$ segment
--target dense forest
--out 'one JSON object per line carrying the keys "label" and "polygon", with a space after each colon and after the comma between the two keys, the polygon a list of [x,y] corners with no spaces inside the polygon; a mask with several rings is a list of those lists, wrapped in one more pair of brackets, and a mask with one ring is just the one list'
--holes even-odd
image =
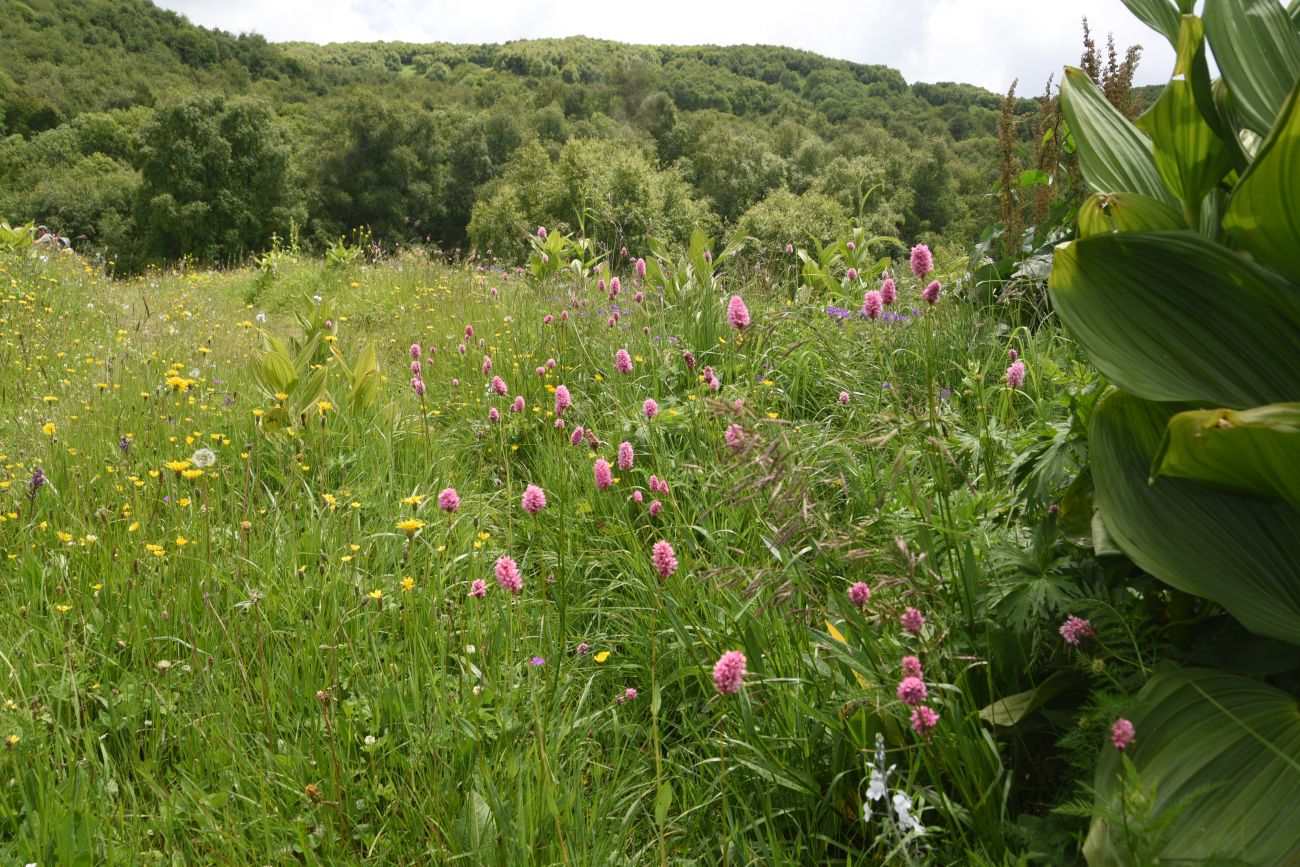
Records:
{"label": "dense forest", "polygon": [[[318,246],[359,234],[386,246],[418,243],[516,258],[526,232],[541,224],[573,227],[615,250],[648,234],[678,240],[696,224],[712,231],[742,230],[772,248],[831,237],[852,218],[874,234],[969,240],[997,214],[988,193],[996,181],[1000,96],[965,84],[907,83],[897,71],[773,46],[707,47],[638,46],[581,38],[511,42],[503,45],[269,43],[260,36],[205,29],[143,0],[5,0],[0,35],[0,219],[40,222],[127,270],[183,257],[230,263],[267,248],[273,233]],[[1029,114],[1037,104],[1026,99],[1016,109]]]}

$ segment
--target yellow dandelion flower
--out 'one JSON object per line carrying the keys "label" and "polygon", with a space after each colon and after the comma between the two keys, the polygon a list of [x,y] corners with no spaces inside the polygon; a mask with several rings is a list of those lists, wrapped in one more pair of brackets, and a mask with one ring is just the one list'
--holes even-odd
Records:
{"label": "yellow dandelion flower", "polygon": [[423,521],[415,518],[409,518],[396,522],[396,528],[405,532],[408,536],[411,536],[425,525]]}

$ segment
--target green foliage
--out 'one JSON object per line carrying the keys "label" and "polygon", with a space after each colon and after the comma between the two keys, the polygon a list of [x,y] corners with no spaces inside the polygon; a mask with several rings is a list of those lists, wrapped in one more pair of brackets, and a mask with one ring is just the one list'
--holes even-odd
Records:
{"label": "green foliage", "polygon": [[[1215,601],[1253,633],[1300,645],[1300,483],[1294,403],[1300,396],[1300,372],[1291,349],[1300,337],[1300,266],[1294,220],[1295,106],[1300,94],[1300,36],[1274,0],[1206,0],[1203,20],[1185,13],[1175,34],[1161,4],[1130,3],[1178,48],[1176,78],[1140,122],[1148,138],[1108,104],[1080,70],[1068,70],[1061,100],[1079,149],[1083,177],[1097,193],[1080,214],[1081,239],[1058,248],[1050,285],[1058,311],[1102,372],[1122,389],[1101,402],[1091,421],[1090,452],[1097,505],[1108,536],[1139,566],[1173,587]],[[1161,829],[1148,841],[1114,818],[1131,786],[1117,779],[1114,756],[1105,757],[1097,769],[1097,812],[1086,852],[1092,865],[1206,856],[1262,864],[1287,864],[1300,853],[1295,836],[1275,829],[1294,826],[1293,799],[1265,797],[1264,791],[1294,791],[1300,780],[1295,763],[1295,701],[1285,677],[1272,686],[1226,674],[1185,669],[1153,677],[1134,705],[1139,734],[1131,768],[1152,791],[1142,815]],[[1203,30],[1224,76],[1212,85],[1208,79]],[[1234,111],[1226,112],[1212,92],[1228,95]],[[1267,136],[1259,146],[1236,147],[1254,135]],[[1246,161],[1230,175],[1230,159]]]}
{"label": "green foliage", "polygon": [[[873,234],[928,231],[970,234],[977,223],[993,144],[993,95],[965,84],[907,85],[897,72],[774,47],[662,47],[623,45],[581,38],[492,45],[283,44],[201,28],[141,0],[48,0],[0,18],[0,112],[0,216],[19,222],[35,220],[132,270],[182,257],[229,262],[259,252],[293,217],[317,251],[356,227],[368,226],[379,249],[420,243],[452,252],[470,245],[513,263],[526,258],[526,237],[538,224],[582,226],[603,246],[640,248],[647,234],[684,241],[697,221],[711,234],[734,230],[743,214],[774,192],[817,192],[836,199]],[[250,164],[279,169],[260,177],[255,198],[226,168],[227,145]],[[864,193],[879,190],[864,208]]]}
{"label": "green foliage", "polygon": [[739,232],[755,239],[760,249],[770,256],[784,256],[787,243],[803,248],[814,243],[825,245],[836,239],[849,222],[849,211],[832,198],[812,190],[797,195],[787,189],[779,189],[748,209],[739,219],[737,226]]}

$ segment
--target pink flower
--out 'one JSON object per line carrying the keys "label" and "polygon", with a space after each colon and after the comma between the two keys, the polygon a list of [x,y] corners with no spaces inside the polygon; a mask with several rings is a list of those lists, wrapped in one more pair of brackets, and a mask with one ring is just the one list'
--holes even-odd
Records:
{"label": "pink flower", "polygon": [[463,355],[467,354],[467,347],[465,343],[459,343],[457,349],[459,354]]}
{"label": "pink flower", "polygon": [[421,356],[421,349],[418,343],[413,343],[410,348],[409,352],[412,359],[419,359]]}
{"label": "pink flower", "polygon": [[918,657],[910,655],[903,657],[901,661],[901,670],[904,678],[922,678],[922,667]]}
{"label": "pink flower", "polygon": [[723,654],[713,668],[713,677],[715,688],[720,694],[727,695],[737,693],[741,687],[746,671],[746,660],[744,654],[739,651],[730,651]]}
{"label": "pink flower", "polygon": [[554,394],[555,400],[555,415],[561,416],[564,412],[572,403],[569,391],[565,385],[562,384],[557,386]]}
{"label": "pink flower", "polygon": [[743,427],[733,423],[728,426],[724,434],[724,439],[729,449],[734,452],[739,452],[744,446],[745,435]]}
{"label": "pink flower", "polygon": [[883,305],[882,294],[876,290],[871,290],[866,292],[864,297],[863,312],[869,319],[878,319],[882,313]]}
{"label": "pink flower", "polygon": [[611,299],[618,295],[621,290],[621,281],[616,275],[610,279],[609,286],[609,291]]}
{"label": "pink flower", "polygon": [[543,325],[550,325],[553,321],[553,314],[546,314],[543,318]]}
{"label": "pink flower", "polygon": [[871,595],[871,591],[868,585],[864,582],[856,582],[849,589],[848,594],[851,601],[854,605],[860,608],[865,606],[869,600]]}
{"label": "pink flower", "polygon": [[459,387],[460,383],[459,379],[454,377],[451,381],[452,386],[455,387]]}
{"label": "pink flower", "polygon": [[499,411],[495,407],[489,408],[488,417],[489,422],[495,423],[499,420],[500,416]]}
{"label": "pink flower", "polygon": [[465,325],[464,334],[467,340],[473,337],[474,331],[473,326],[469,324]]}
{"label": "pink flower", "polygon": [[1016,362],[1018,359],[1018,353],[1016,349],[1010,348],[1008,354],[1010,362]]}
{"label": "pink flower", "polygon": [[527,486],[522,499],[522,509],[532,515],[538,514],[547,504],[545,493],[540,487],[531,484]]}
{"label": "pink flower", "polygon": [[1025,380],[1026,370],[1024,362],[1017,360],[1012,363],[1007,369],[1006,374],[1006,380],[1008,388],[1014,389],[1018,389],[1023,386]]}
{"label": "pink flower", "polygon": [[666,541],[661,540],[654,544],[652,550],[652,564],[662,580],[672,575],[678,569],[678,564],[673,547]]}
{"label": "pink flower", "polygon": [[892,305],[896,300],[896,288],[895,281],[891,278],[886,276],[881,286],[880,292],[884,305]]}
{"label": "pink flower", "polygon": [[625,348],[621,348],[616,352],[615,363],[615,369],[622,374],[627,374],[631,372],[633,368],[632,360],[628,352]]}
{"label": "pink flower", "polygon": [[941,286],[940,282],[936,280],[928,284],[922,294],[923,299],[929,304],[934,305],[940,300]]}
{"label": "pink flower", "polygon": [[589,649],[589,645],[585,642],[582,642],[577,645],[576,651],[577,655],[581,656],[586,655]]}
{"label": "pink flower", "polygon": [[482,599],[485,596],[487,588],[486,582],[482,579],[474,579],[471,584],[471,588],[469,594],[470,597]]}
{"label": "pink flower", "polygon": [[858,277],[858,273],[856,268],[851,267],[847,270],[846,277],[848,282],[852,282],[856,281]]}
{"label": "pink flower", "polygon": [[742,330],[750,325],[750,314],[741,296],[737,295],[733,295],[729,301],[727,313],[729,322],[732,327],[738,330]]}
{"label": "pink flower", "polygon": [[659,412],[659,407],[656,401],[652,398],[647,398],[643,405],[643,413],[648,420],[654,419]]}
{"label": "pink flower", "polygon": [[696,360],[693,354],[688,350],[683,351],[683,359],[688,371],[694,372],[696,365]]}
{"label": "pink flower", "polygon": [[499,586],[517,596],[522,588],[522,577],[515,561],[506,555],[496,561],[494,569]]}
{"label": "pink flower", "polygon": [[553,358],[548,358],[546,365],[545,365],[547,369],[554,369],[556,366],[556,360]]}
{"label": "pink flower", "polygon": [[926,621],[926,619],[921,612],[913,607],[908,607],[900,618],[901,623],[905,632],[914,636],[919,635]]}
{"label": "pink flower", "polygon": [[622,441],[618,448],[618,452],[617,465],[621,471],[625,471],[629,470],[633,467],[634,459],[634,452],[632,444],[627,441]]}
{"label": "pink flower", "polygon": [[909,676],[903,679],[898,686],[897,693],[900,700],[909,705],[918,705],[927,698],[928,692],[924,683],[919,677]]}
{"label": "pink flower", "polygon": [[662,480],[656,475],[651,474],[649,481],[649,486],[652,492],[667,495],[669,492],[669,487],[666,481]]}
{"label": "pink flower", "polygon": [[542,240],[545,240],[547,237],[547,229],[543,226],[539,226],[537,230],[537,237]]}
{"label": "pink flower", "polygon": [[662,502],[656,499],[650,503],[648,508],[649,514],[652,518],[658,516],[662,509]]}
{"label": "pink flower", "polygon": [[911,725],[918,734],[926,737],[936,727],[940,717],[934,710],[922,704],[914,709],[911,716]]}
{"label": "pink flower", "polygon": [[440,510],[451,513],[457,511],[460,505],[460,499],[457,492],[454,488],[448,487],[443,490],[439,493],[437,503]]}
{"label": "pink flower", "polygon": [[789,255],[794,253],[794,248],[792,244],[787,244],[785,250],[786,254]]}
{"label": "pink flower", "polygon": [[493,391],[500,396],[504,396],[508,390],[507,386],[503,379],[499,376],[494,376],[491,385]]}
{"label": "pink flower", "polygon": [[483,375],[487,375],[491,370],[493,365],[492,360],[489,356],[485,355],[484,354],[481,368]]}
{"label": "pink flower", "polygon": [[560,318],[562,322],[569,320],[569,312],[567,309],[561,311]]}
{"label": "pink flower", "polygon": [[543,366],[539,366],[535,368],[535,374],[539,377],[543,377],[546,371]]}
{"label": "pink flower", "polygon": [[933,260],[931,252],[927,245],[923,244],[917,244],[911,249],[910,260],[911,268],[915,276],[919,279],[923,279],[933,268]]}
{"label": "pink flower", "polygon": [[838,397],[838,400],[841,405],[847,405],[850,400],[850,394],[846,391],[841,391]]}
{"label": "pink flower", "polygon": [[576,426],[570,437],[570,443],[575,446],[580,444],[583,442],[584,434],[584,429],[580,426]]}
{"label": "pink flower", "polygon": [[1114,722],[1111,728],[1111,740],[1117,750],[1124,751],[1135,739],[1135,730],[1132,722],[1125,718],[1121,717]]}
{"label": "pink flower", "polygon": [[563,429],[565,426],[565,421],[563,418],[557,417],[554,423],[554,427],[557,429]]}
{"label": "pink flower", "polygon": [[513,402],[510,408],[512,412],[519,413],[523,412],[525,408],[525,399],[521,396],[517,396]]}
{"label": "pink flower", "polygon": [[[634,294],[633,299],[634,303],[641,304],[644,300],[644,294],[642,291],[638,291]],[[648,333],[648,328],[643,328],[643,333]]]}
{"label": "pink flower", "polygon": [[1078,647],[1083,637],[1093,637],[1095,633],[1092,625],[1088,620],[1071,615],[1059,627],[1058,632],[1066,643]]}
{"label": "pink flower", "polygon": [[640,490],[635,490],[632,495],[632,499],[636,504],[641,505],[644,500],[644,493]]}
{"label": "pink flower", "polygon": [[412,360],[410,364],[410,369],[411,373],[417,375],[421,373],[421,365],[420,361],[416,360]]}
{"label": "pink flower", "polygon": [[636,688],[627,688],[624,694],[624,700],[629,701],[634,700],[638,694]]}
{"label": "pink flower", "polygon": [[411,386],[415,394],[419,397],[423,397],[426,391],[425,383],[419,375],[412,377]]}
{"label": "pink flower", "polygon": [[635,271],[638,278],[645,278],[647,270],[645,260],[642,258],[637,258],[635,265]]}
{"label": "pink flower", "polygon": [[609,488],[612,484],[612,477],[610,465],[605,459],[601,458],[596,460],[593,468],[595,483],[598,489],[603,490]]}

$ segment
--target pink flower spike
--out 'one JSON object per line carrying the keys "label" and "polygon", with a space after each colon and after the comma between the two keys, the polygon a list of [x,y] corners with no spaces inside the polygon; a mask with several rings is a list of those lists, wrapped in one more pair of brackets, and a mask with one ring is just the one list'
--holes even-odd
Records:
{"label": "pink flower spike", "polygon": [[662,502],[656,499],[650,503],[648,508],[649,514],[652,518],[658,516],[662,509]]}
{"label": "pink flower spike", "polygon": [[856,582],[849,589],[848,594],[851,602],[856,606],[860,608],[864,607],[870,599],[871,591],[868,585],[863,582]]}
{"label": "pink flower spike", "polygon": [[570,437],[570,443],[573,445],[580,445],[584,439],[584,429],[580,426],[576,426]]}
{"label": "pink flower spike", "polygon": [[912,248],[910,256],[910,265],[915,276],[919,279],[923,279],[933,268],[933,258],[930,250],[926,244],[917,244]]}
{"label": "pink flower spike", "polygon": [[919,679],[923,677],[922,672],[922,667],[918,657],[910,655],[903,657],[900,664],[901,670],[904,678],[911,677]]}
{"label": "pink flower spike", "polygon": [[913,607],[908,607],[900,618],[904,631],[911,635],[915,636],[919,635],[926,621],[926,619],[921,612]]}
{"label": "pink flower spike", "polygon": [[515,561],[506,555],[496,561],[494,569],[499,586],[514,595],[518,595],[522,588],[522,577]]}
{"label": "pink flower spike", "polygon": [[628,352],[625,348],[621,348],[616,352],[615,363],[615,368],[620,374],[630,374],[633,368],[632,360]]}
{"label": "pink flower spike", "polygon": [[662,580],[672,575],[678,569],[678,564],[673,547],[666,541],[661,540],[654,544],[652,550],[652,564]]}
{"label": "pink flower spike", "polygon": [[742,330],[750,325],[750,315],[745,303],[740,295],[733,295],[729,301],[727,313],[729,322],[732,327],[738,330]]}
{"label": "pink flower spike", "polygon": [[939,716],[933,709],[925,705],[921,705],[914,709],[911,716],[911,724],[914,730],[920,735],[928,737],[930,733],[938,724]]}
{"label": "pink flower spike", "polygon": [[1125,718],[1121,717],[1114,722],[1111,728],[1111,739],[1116,749],[1123,751],[1135,741],[1135,729],[1131,721]]}
{"label": "pink flower spike", "polygon": [[487,588],[486,582],[482,579],[476,579],[472,581],[469,597],[482,599],[485,596]]}
{"label": "pink flower spike", "polygon": [[653,419],[659,414],[659,407],[656,401],[652,398],[647,398],[643,405],[643,412],[648,421]]}
{"label": "pink flower spike", "polygon": [[603,490],[608,489],[612,484],[612,475],[609,463],[604,458],[600,458],[595,461],[593,469],[595,483],[598,489]]}
{"label": "pink flower spike", "polygon": [[883,301],[881,293],[876,290],[871,290],[865,293],[864,299],[863,312],[866,317],[873,320],[880,318],[883,308]]}
{"label": "pink flower spike", "polygon": [[847,405],[850,400],[850,394],[846,391],[841,391],[838,397],[838,400],[841,405]]}
{"label": "pink flower spike", "polygon": [[923,299],[930,305],[937,304],[940,299],[941,291],[941,284],[936,280],[928,284],[922,295]]}
{"label": "pink flower spike", "polygon": [[633,447],[630,442],[626,441],[619,444],[618,452],[617,465],[621,471],[626,471],[632,469],[634,462],[634,452]]}
{"label": "pink flower spike", "polygon": [[1026,371],[1025,365],[1023,361],[1016,360],[1007,368],[1006,375],[1007,388],[1018,389],[1022,387],[1025,381]]}
{"label": "pink flower spike", "polygon": [[1059,627],[1058,632],[1066,643],[1073,646],[1078,646],[1083,638],[1095,636],[1094,628],[1088,620],[1071,615]]}
{"label": "pink flower spike", "polygon": [[562,384],[557,386],[554,394],[555,400],[555,414],[560,417],[564,412],[572,404],[570,393],[566,386]]}
{"label": "pink flower spike", "polygon": [[521,502],[523,510],[532,515],[536,515],[547,506],[547,502],[545,494],[541,488],[535,485],[529,484],[526,489]]}
{"label": "pink flower spike", "polygon": [[900,700],[909,705],[918,705],[926,699],[928,692],[924,683],[919,677],[908,676],[901,681],[897,689],[897,694]]}
{"label": "pink flower spike", "polygon": [[729,695],[737,693],[741,688],[746,671],[746,659],[743,653],[739,651],[730,651],[723,654],[714,667],[713,672],[714,685],[717,692],[723,695]]}
{"label": "pink flower spike", "polygon": [[880,293],[884,304],[888,306],[893,304],[896,300],[896,286],[894,280],[886,276],[881,286]]}
{"label": "pink flower spike", "polygon": [[437,502],[440,510],[450,513],[457,511],[460,506],[460,499],[457,492],[454,488],[448,487],[443,490],[439,493]]}

